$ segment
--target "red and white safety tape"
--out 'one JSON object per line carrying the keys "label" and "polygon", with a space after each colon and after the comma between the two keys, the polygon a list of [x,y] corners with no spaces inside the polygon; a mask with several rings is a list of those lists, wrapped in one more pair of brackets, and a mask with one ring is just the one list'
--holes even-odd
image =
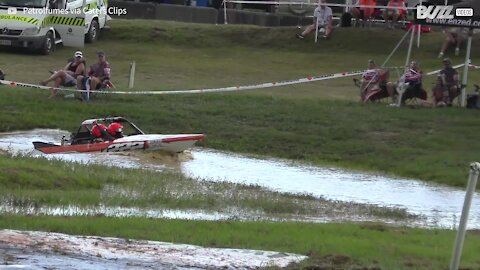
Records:
{"label": "red and white safety tape", "polygon": [[[195,94],[208,93],[225,92],[240,91],[260,89],[276,87],[299,84],[310,82],[326,80],[347,77],[363,74],[364,70],[361,71],[353,71],[324,75],[313,76],[292,80],[273,82],[259,84],[239,86],[234,86],[218,88],[212,88],[188,90],[169,90],[163,91],[159,90],[151,91],[102,91],[98,90],[94,91],[90,90],[89,93],[103,93],[112,94],[135,95],[157,95],[180,94]],[[19,82],[4,80],[0,80],[0,84],[16,87],[23,87],[48,90],[52,89],[61,91],[76,92],[86,92],[89,90],[83,90],[60,88],[55,88]]]}
{"label": "red and white safety tape", "polygon": [[[110,90],[106,91],[98,90],[82,90],[63,88],[56,88],[26,83],[4,80],[0,80],[0,84],[15,87],[22,87],[47,90],[54,90],[70,92],[79,92],[102,93],[109,94],[132,95],[158,95],[181,94],[194,94],[211,93],[228,92],[253,90],[300,84],[304,83],[349,77],[363,74],[366,70],[362,70],[358,71],[350,71],[324,75],[311,76],[298,79],[274,82],[240,86],[235,86],[216,88],[195,89],[187,90],[169,90],[161,91],[163,90],[141,91],[114,91]],[[425,74],[428,75],[433,75],[439,73],[441,70],[437,70]],[[475,69],[480,69],[480,66],[472,65],[468,66]],[[459,65],[453,66],[453,68],[459,68],[465,65],[461,64]],[[399,67],[389,67],[385,69],[395,69]]]}

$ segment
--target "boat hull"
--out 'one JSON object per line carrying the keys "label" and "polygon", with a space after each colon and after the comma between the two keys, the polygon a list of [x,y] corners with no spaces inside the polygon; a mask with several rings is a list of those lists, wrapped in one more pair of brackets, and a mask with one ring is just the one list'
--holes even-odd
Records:
{"label": "boat hull", "polygon": [[182,152],[190,148],[198,141],[204,139],[204,134],[185,134],[165,135],[157,134],[143,135],[137,135],[129,136],[112,141],[72,145],[58,145],[41,142],[33,142],[35,149],[47,154],[62,153],[67,153],[106,152],[119,152],[136,150],[161,151],[176,153]]}

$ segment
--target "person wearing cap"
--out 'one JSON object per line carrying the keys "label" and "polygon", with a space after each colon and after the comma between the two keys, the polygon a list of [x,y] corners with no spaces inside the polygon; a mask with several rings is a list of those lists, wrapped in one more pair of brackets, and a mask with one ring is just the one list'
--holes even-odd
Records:
{"label": "person wearing cap", "polygon": [[[326,39],[330,37],[333,30],[333,26],[332,24],[333,20],[333,16],[332,9],[325,5],[327,0],[319,0],[319,5],[314,11],[313,16],[313,24],[306,27],[306,28],[302,33],[296,34],[297,38],[302,39],[307,35],[317,30],[320,32],[323,32],[323,38]],[[317,24],[318,21],[318,26]]]}
{"label": "person wearing cap", "polygon": [[362,74],[362,78],[360,82],[360,94],[361,102],[365,103],[373,100],[377,97],[389,97],[389,96],[393,98],[395,93],[394,86],[393,82],[388,82],[388,71],[377,68],[376,64],[374,60],[368,60],[368,69]]}
{"label": "person wearing cap", "polygon": [[77,89],[82,90],[97,90],[102,89],[110,85],[111,70],[110,65],[107,61],[105,53],[103,51],[99,51],[96,53],[97,57],[97,63],[93,64],[90,68],[87,76],[79,76],[77,79]]}
{"label": "person wearing cap", "polygon": [[46,80],[39,83],[45,86],[50,82],[54,82],[54,88],[51,88],[51,94],[50,98],[56,95],[60,86],[71,87],[77,85],[77,77],[86,75],[86,67],[85,69],[86,62],[81,51],[76,51],[73,58],[69,59],[67,64],[63,70],[53,72],[53,74]]}
{"label": "person wearing cap", "polygon": [[445,58],[442,62],[445,67],[440,71],[437,79],[437,83],[434,88],[433,91],[434,104],[437,105],[442,106],[446,105],[451,106],[453,101],[459,94],[459,76],[457,70],[452,67],[451,62],[449,58]]}

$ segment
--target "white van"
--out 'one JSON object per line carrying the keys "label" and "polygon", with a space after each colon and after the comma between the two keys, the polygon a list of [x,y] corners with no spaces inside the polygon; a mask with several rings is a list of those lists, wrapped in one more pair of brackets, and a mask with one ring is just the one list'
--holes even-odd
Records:
{"label": "white van", "polygon": [[83,47],[85,42],[93,42],[97,40],[100,30],[105,27],[108,19],[107,10],[107,0],[0,0],[0,46],[21,47],[31,49],[39,52],[43,54],[49,54],[55,50],[56,44],[63,43],[64,46],[75,47]]}

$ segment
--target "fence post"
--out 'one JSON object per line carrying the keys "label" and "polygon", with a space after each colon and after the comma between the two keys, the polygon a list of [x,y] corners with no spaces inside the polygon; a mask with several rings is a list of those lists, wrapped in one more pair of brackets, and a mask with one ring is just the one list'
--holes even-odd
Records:
{"label": "fence post", "polygon": [[476,184],[479,176],[480,170],[480,162],[475,162],[470,164],[470,171],[467,189],[461,217],[459,226],[456,237],[450,266],[450,270],[458,270],[460,264],[460,260],[463,248],[464,241],[467,228],[468,217],[472,199],[476,189]]}
{"label": "fence post", "polygon": [[129,89],[132,89],[134,86],[135,71],[136,67],[136,63],[134,60],[130,65],[130,71],[128,85],[129,85]]}

